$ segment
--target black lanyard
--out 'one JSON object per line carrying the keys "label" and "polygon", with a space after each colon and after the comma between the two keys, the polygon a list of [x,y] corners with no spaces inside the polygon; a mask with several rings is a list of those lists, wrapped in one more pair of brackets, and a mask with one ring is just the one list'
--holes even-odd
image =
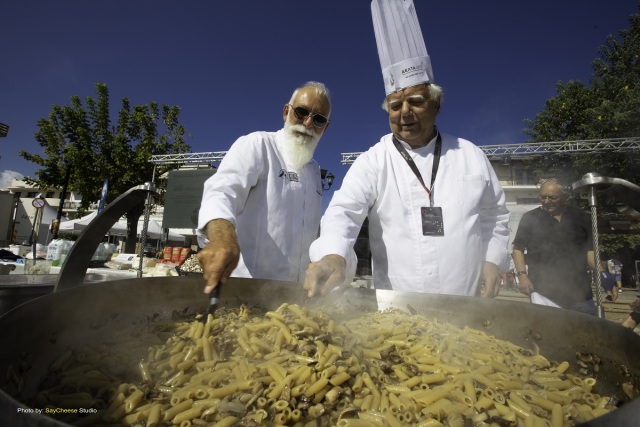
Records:
{"label": "black lanyard", "polygon": [[427,188],[421,175],[414,161],[407,151],[394,135],[393,140],[394,145],[408,164],[429,196],[431,204],[433,201],[432,197],[434,184],[438,170],[441,153],[442,142],[440,133],[438,131],[435,145],[430,188]]}

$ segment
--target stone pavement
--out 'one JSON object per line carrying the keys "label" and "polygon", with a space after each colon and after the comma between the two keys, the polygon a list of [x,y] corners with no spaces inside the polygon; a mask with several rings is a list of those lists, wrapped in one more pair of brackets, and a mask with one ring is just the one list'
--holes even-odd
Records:
{"label": "stone pavement", "polygon": [[[628,315],[631,311],[629,304],[640,296],[640,291],[634,288],[624,288],[615,302],[604,302],[604,318],[617,323],[621,323]],[[497,299],[501,299],[514,301],[529,302],[529,297],[516,291],[502,287],[498,296]],[[640,326],[636,328],[636,332],[640,332]],[[603,292],[603,298],[607,295]]]}

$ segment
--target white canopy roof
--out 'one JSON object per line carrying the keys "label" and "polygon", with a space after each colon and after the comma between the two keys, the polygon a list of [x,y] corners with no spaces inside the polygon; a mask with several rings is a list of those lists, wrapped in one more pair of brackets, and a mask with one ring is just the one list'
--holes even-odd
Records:
{"label": "white canopy roof", "polygon": [[[61,222],[59,229],[59,232],[64,232],[76,234],[80,234],[84,229],[97,215],[97,211],[95,211],[90,214],[78,219]],[[125,236],[127,231],[126,226],[119,223],[115,223],[111,228],[108,234],[112,235]]]}
{"label": "white canopy roof", "polygon": [[[148,238],[155,239],[161,239],[163,231],[162,226],[158,222],[154,220],[150,220],[148,224],[147,234]],[[169,230],[168,239],[170,241],[184,242],[185,238],[183,235],[170,231]],[[142,230],[143,226],[143,222],[138,223],[138,237],[140,237]]]}
{"label": "white canopy roof", "polygon": [[[83,217],[78,219],[61,222],[59,230],[61,233],[65,232],[67,233],[80,234],[89,223],[97,216],[97,212],[92,212],[92,213]],[[161,239],[163,232],[162,226],[156,220],[150,220],[148,224],[147,236],[151,239]],[[111,228],[108,234],[119,236],[126,236],[127,232],[127,228],[125,224],[117,222]],[[169,231],[168,240],[176,242],[184,242],[186,238],[182,235],[171,231]],[[143,221],[141,220],[138,225],[137,236],[140,238],[143,226]]]}

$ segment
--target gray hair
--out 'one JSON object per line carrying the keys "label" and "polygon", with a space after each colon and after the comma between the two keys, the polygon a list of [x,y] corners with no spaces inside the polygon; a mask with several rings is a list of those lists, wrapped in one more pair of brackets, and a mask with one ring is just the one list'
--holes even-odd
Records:
{"label": "gray hair", "polygon": [[[430,99],[431,100],[437,102],[439,108],[442,101],[443,95],[443,88],[433,83],[429,83],[427,84],[423,84],[427,87]],[[381,107],[384,111],[388,112],[388,97],[386,97],[383,102]]]}
{"label": "gray hair", "polygon": [[292,103],[296,96],[299,91],[304,88],[311,87],[315,88],[316,94],[325,97],[329,102],[329,108],[331,109],[330,93],[326,85],[320,82],[314,81],[309,81],[295,89],[290,99],[289,103]]}
{"label": "gray hair", "polygon": [[570,188],[562,181],[558,178],[556,177],[552,177],[547,179],[542,180],[540,184],[539,189],[542,189],[544,186],[556,184],[561,190],[563,194],[568,195],[570,194]]}

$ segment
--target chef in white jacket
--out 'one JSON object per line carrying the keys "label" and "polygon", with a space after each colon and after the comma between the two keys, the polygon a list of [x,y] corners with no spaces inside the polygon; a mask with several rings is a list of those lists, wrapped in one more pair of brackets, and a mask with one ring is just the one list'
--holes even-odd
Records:
{"label": "chef in white jacket", "polygon": [[357,158],[344,178],[342,186],[334,195],[322,219],[320,236],[310,247],[311,264],[307,271],[304,287],[310,296],[320,293],[325,294],[340,283],[351,282],[357,260],[352,249],[362,223],[367,216],[375,288],[414,292],[493,297],[498,293],[499,267],[508,268],[508,212],[503,191],[490,163],[482,151],[469,141],[442,132],[434,125],[442,100],[442,89],[434,83],[430,63],[411,0],[373,0],[372,5],[374,25],[387,96],[382,107],[388,112],[391,134],[386,135],[375,145]]}
{"label": "chef in white jacket", "polygon": [[204,272],[206,294],[219,284],[223,283],[231,276],[290,281],[302,281],[309,262],[308,251],[310,244],[318,235],[322,206],[322,187],[320,166],[312,159],[315,148],[328,125],[331,108],[328,90],[321,82],[309,82],[296,90],[283,109],[284,128],[276,132],[256,132],[239,138],[229,149],[215,174],[205,182],[198,224],[198,237],[201,248],[197,255]]}

